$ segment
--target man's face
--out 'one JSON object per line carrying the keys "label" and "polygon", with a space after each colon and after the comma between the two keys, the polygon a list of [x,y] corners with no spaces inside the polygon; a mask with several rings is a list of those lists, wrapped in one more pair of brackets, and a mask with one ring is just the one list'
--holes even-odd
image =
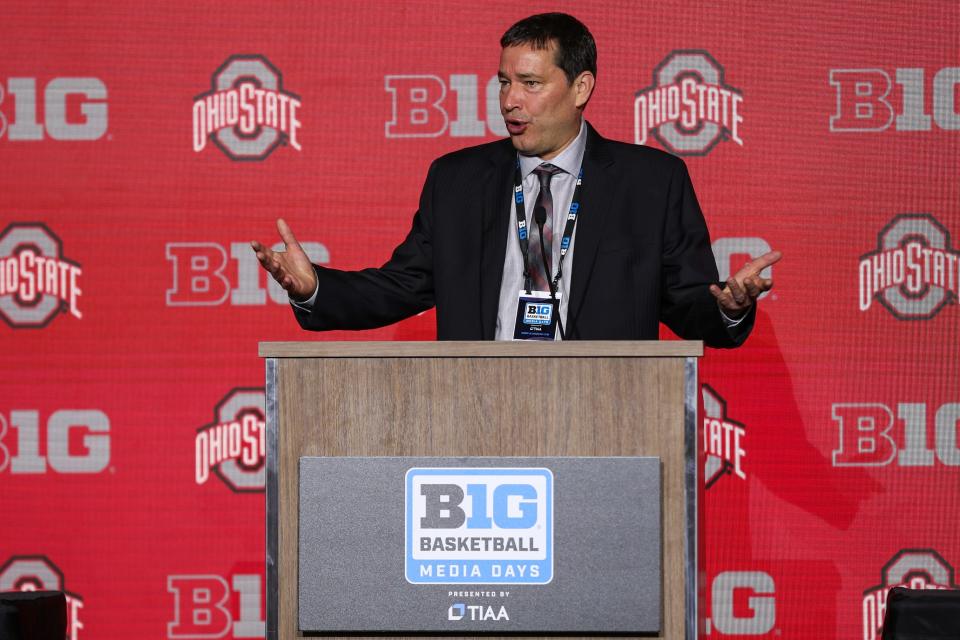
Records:
{"label": "man's face", "polygon": [[514,147],[523,155],[538,156],[546,160],[555,157],[577,136],[580,128],[581,113],[593,87],[593,75],[585,71],[570,84],[561,68],[555,64],[556,43],[552,43],[548,49],[535,49],[528,45],[510,46],[502,50],[498,75],[500,82],[500,108]]}

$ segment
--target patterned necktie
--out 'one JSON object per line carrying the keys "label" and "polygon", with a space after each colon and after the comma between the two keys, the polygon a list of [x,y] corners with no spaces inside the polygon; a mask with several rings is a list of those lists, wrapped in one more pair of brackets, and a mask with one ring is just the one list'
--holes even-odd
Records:
{"label": "patterned necktie", "polygon": [[[549,291],[548,277],[544,269],[540,248],[542,243],[545,250],[546,260],[552,271],[552,256],[553,234],[552,224],[553,218],[553,201],[550,189],[550,182],[553,175],[564,170],[545,162],[534,170],[540,182],[540,189],[534,209],[542,206],[546,214],[546,220],[542,229],[542,240],[539,233],[530,233],[529,254],[531,274],[535,289],[541,291]],[[531,213],[531,226],[536,226],[535,219]]]}

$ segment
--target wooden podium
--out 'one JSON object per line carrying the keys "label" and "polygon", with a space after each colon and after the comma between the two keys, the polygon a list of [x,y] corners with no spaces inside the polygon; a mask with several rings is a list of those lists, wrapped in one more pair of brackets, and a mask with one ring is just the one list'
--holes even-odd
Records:
{"label": "wooden podium", "polygon": [[297,628],[298,459],[303,456],[655,456],[662,460],[663,602],[661,638],[697,638],[700,586],[700,501],[698,497],[697,358],[704,353],[701,342],[326,342],[260,343],[259,354],[266,359],[267,458],[266,639],[287,640],[304,637]]}

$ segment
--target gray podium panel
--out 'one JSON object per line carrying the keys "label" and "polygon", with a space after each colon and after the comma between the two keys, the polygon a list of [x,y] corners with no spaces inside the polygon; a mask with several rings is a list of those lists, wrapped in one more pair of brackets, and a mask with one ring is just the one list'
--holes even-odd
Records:
{"label": "gray podium panel", "polygon": [[420,632],[450,634],[475,633],[655,633],[660,630],[662,605],[660,458],[389,458],[305,457],[300,459],[298,618],[301,632]]}

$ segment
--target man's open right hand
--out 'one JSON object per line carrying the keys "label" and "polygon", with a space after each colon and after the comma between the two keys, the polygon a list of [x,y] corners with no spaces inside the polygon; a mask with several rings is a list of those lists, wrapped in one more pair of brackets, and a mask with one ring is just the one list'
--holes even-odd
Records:
{"label": "man's open right hand", "polygon": [[300,302],[310,299],[316,290],[317,281],[313,266],[289,227],[283,219],[277,219],[277,230],[285,245],[285,251],[274,251],[256,241],[252,241],[251,245],[261,265],[288,293],[292,300]]}

